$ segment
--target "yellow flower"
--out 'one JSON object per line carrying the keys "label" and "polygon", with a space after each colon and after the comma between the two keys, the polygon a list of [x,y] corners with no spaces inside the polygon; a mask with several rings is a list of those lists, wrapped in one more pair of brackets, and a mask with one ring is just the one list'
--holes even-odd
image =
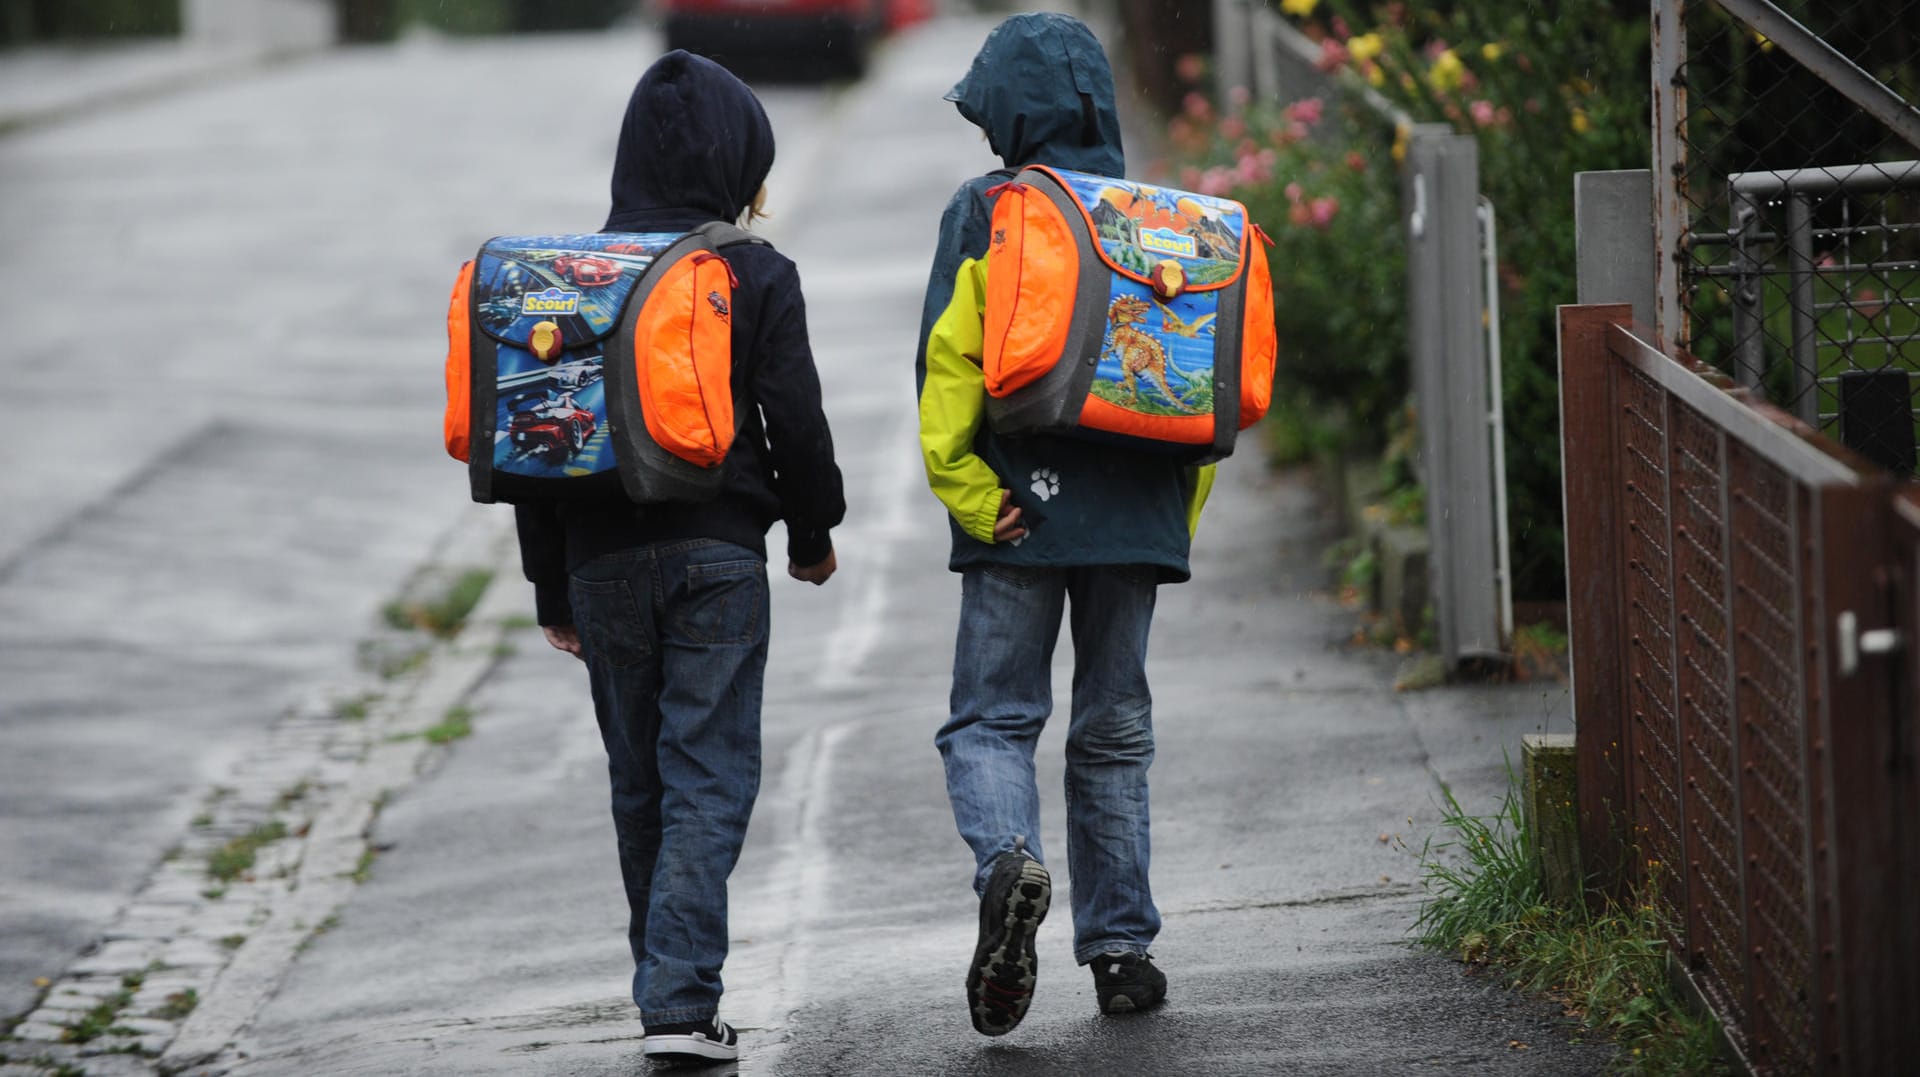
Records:
{"label": "yellow flower", "polygon": [[1353,36],[1347,42],[1348,51],[1354,61],[1363,63],[1379,56],[1385,47],[1379,33],[1370,33]]}
{"label": "yellow flower", "polygon": [[1572,117],[1570,122],[1572,129],[1575,133],[1583,134],[1591,130],[1591,123],[1585,111],[1580,109],[1575,109],[1572,113]]}
{"label": "yellow flower", "polygon": [[1396,162],[1403,162],[1406,156],[1412,128],[1406,125],[1396,125],[1395,140],[1391,149],[1391,155]]}
{"label": "yellow flower", "polygon": [[1489,62],[1496,61],[1505,53],[1502,45],[1490,42],[1482,46],[1480,51],[1483,58]]}
{"label": "yellow flower", "polygon": [[1437,55],[1428,74],[1429,81],[1434,88],[1442,92],[1450,92],[1458,88],[1462,83],[1466,69],[1456,53],[1451,49],[1445,49]]}
{"label": "yellow flower", "polygon": [[1282,0],[1281,5],[1283,11],[1288,14],[1303,18],[1310,16],[1317,5],[1318,0]]}
{"label": "yellow flower", "polygon": [[1370,85],[1377,88],[1385,84],[1386,78],[1384,71],[1378,64],[1368,64],[1366,71],[1366,79]]}

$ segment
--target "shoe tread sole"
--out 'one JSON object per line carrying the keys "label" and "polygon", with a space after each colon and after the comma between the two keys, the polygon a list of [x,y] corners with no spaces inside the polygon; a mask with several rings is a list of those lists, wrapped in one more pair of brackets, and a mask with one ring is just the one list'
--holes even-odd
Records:
{"label": "shoe tread sole", "polygon": [[1021,865],[1018,878],[1009,889],[1004,907],[996,911],[983,901],[981,943],[976,952],[967,983],[970,1012],[975,1029],[986,1036],[1002,1036],[1018,1025],[1026,1014],[1037,979],[1037,956],[1033,940],[1049,909],[1051,894],[1050,878],[1039,862],[1029,859]]}

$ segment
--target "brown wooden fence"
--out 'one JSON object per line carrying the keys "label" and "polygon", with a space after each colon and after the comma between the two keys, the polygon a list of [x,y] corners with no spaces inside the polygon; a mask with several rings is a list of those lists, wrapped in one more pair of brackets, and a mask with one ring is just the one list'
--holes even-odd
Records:
{"label": "brown wooden fence", "polygon": [[1754,1073],[1920,1073],[1920,863],[1914,710],[1920,675],[1909,649],[1920,619],[1920,501],[1871,466],[1707,372],[1664,354],[1627,323],[1631,308],[1614,304],[1561,309],[1563,442],[1583,866],[1599,891],[1650,893],[1666,916],[1674,968],[1721,1019],[1731,1048]]}

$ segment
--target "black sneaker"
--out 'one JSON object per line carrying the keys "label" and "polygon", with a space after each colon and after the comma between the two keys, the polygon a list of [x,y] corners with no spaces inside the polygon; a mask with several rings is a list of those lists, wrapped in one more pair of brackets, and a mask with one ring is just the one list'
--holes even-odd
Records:
{"label": "black sneaker", "polygon": [[1041,863],[1019,852],[1002,853],[995,861],[981,902],[979,939],[966,982],[968,1003],[973,1025],[982,1035],[1001,1036],[1018,1025],[1028,1010],[1036,980],[1037,962],[1034,937],[1048,910],[1051,892],[1050,877]]}
{"label": "black sneaker", "polygon": [[648,1059],[670,1064],[699,1064],[734,1060],[739,1057],[738,1040],[736,1031],[716,1017],[707,1020],[649,1026],[645,1031],[643,1052]]}
{"label": "black sneaker", "polygon": [[1148,1009],[1163,1001],[1166,994],[1167,977],[1153,964],[1151,954],[1111,953],[1097,956],[1091,963],[1099,1009],[1104,1014],[1124,1014]]}

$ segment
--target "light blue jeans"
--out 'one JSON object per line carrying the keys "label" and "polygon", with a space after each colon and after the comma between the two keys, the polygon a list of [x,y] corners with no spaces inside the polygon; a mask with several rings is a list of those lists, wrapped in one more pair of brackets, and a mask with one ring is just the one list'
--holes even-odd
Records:
{"label": "light blue jeans", "polygon": [[1108,952],[1145,953],[1162,923],[1150,892],[1148,770],[1154,755],[1151,702],[1144,666],[1157,586],[1157,572],[1147,565],[1044,568],[992,565],[965,570],[949,719],[936,736],[958,829],[976,855],[975,891],[983,892],[991,863],[999,854],[1020,847],[1043,861],[1034,756],[1036,743],[1052,709],[1050,665],[1064,609],[1069,606],[1075,657],[1065,776],[1067,843],[1076,960],[1082,964]]}
{"label": "light blue jeans", "polygon": [[693,540],[634,548],[594,559],[571,576],[569,593],[591,681],[595,709],[609,761],[614,823],[630,912],[629,943],[635,965],[632,992],[645,1026],[695,1021],[715,1017],[722,991],[721,969],[728,951],[727,880],[739,856],[761,777],[760,711],[768,641],[769,602],[764,560],[752,550],[713,540]]}

